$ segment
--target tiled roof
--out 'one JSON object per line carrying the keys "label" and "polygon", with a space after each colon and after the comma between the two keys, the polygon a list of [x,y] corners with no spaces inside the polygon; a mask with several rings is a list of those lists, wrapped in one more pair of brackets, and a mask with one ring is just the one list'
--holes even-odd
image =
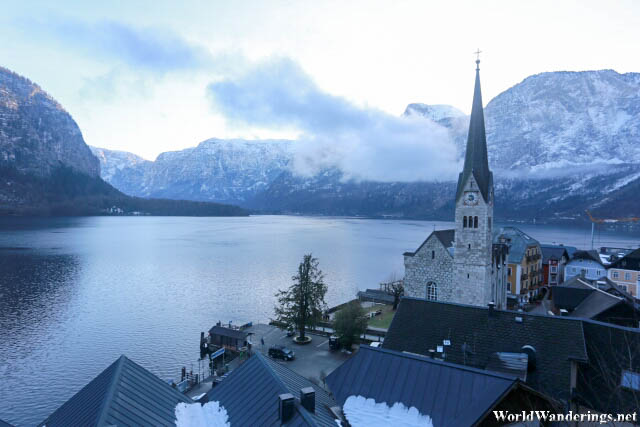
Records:
{"label": "tiled roof", "polygon": [[561,259],[563,255],[566,255],[567,259],[569,258],[566,248],[564,246],[556,245],[541,245],[542,257],[542,264],[549,264],[549,259],[553,258],[557,260]]}
{"label": "tiled roof", "polygon": [[192,403],[191,399],[178,391],[147,370],[123,355],[48,417],[40,425],[49,427],[60,426],[70,427],[75,426],[127,426],[131,425],[142,426],[175,426],[175,406],[181,402]]}
{"label": "tiled roof", "polygon": [[389,406],[401,401],[406,407],[415,407],[421,414],[430,416],[434,425],[467,426],[472,425],[488,411],[516,382],[515,377],[503,375],[439,361],[425,357],[362,345],[355,355],[331,373],[326,381],[341,407],[349,396],[361,396],[374,399],[377,403],[384,402]]}
{"label": "tiled roof", "polygon": [[[428,350],[443,346],[445,360],[449,362],[477,367],[483,369],[488,365],[491,354],[497,352],[521,352],[524,345],[532,346],[536,352],[536,368],[527,374],[527,384],[539,391],[561,400],[568,400],[570,385],[570,360],[587,360],[581,321],[573,318],[544,316],[511,311],[493,310],[490,315],[488,308],[441,302],[405,297],[401,301],[384,341],[383,348],[428,355]],[[445,339],[451,344],[442,346]]]}
{"label": "tiled roof", "polygon": [[511,240],[508,242],[509,250],[508,259],[510,263],[520,263],[525,254],[527,247],[534,245],[539,245],[538,241],[522,231],[518,228],[509,226],[510,227],[502,227],[494,231],[494,242],[501,237],[504,237]]}
{"label": "tiled roof", "polygon": [[259,353],[256,353],[230,373],[226,379],[206,394],[209,401],[217,401],[226,409],[231,425],[248,426],[280,426],[278,396],[284,393],[291,393],[294,397],[299,398],[301,389],[307,387],[313,387],[315,391],[315,414],[309,412],[296,402],[296,412],[287,425],[329,426],[336,426],[335,421],[328,408],[336,406],[335,401],[320,387],[282,365]]}
{"label": "tiled roof", "polygon": [[432,232],[414,252],[405,252],[404,255],[411,256],[415,255],[427,242],[431,237],[431,236],[435,236],[442,244],[446,249],[453,247],[453,243],[455,238],[455,229],[449,229],[445,230],[437,230]]}

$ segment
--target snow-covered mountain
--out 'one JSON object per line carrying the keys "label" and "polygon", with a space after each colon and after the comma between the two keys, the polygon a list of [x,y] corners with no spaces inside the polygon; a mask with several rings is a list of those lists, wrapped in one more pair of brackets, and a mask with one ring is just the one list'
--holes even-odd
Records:
{"label": "snow-covered mountain", "polygon": [[291,150],[292,142],[287,140],[266,140],[250,141],[237,139],[232,140],[212,139],[201,142],[197,147],[160,154],[154,162],[147,161],[129,153],[117,152],[99,148],[92,148],[102,163],[103,178],[125,193],[145,197],[197,200],[245,204],[258,193],[262,191],[286,168],[291,159]]}
{"label": "snow-covered mountain", "polygon": [[[610,70],[603,71],[542,73],[528,78],[491,100],[485,110],[489,158],[496,180],[497,217],[528,220],[581,217],[587,207],[617,216],[638,213],[640,202],[626,200],[631,188],[640,188],[640,73],[620,74]],[[113,185],[127,193],[126,187],[136,195],[230,202],[270,211],[356,215],[384,215],[416,217],[450,218],[453,207],[454,183],[408,183],[345,182],[340,170],[326,170],[311,178],[296,176],[289,169],[292,159],[292,141],[252,141],[211,139],[191,149],[161,154],[154,163],[137,162],[110,178]],[[463,156],[469,117],[453,107],[440,105],[409,104],[404,115],[424,116],[448,129],[458,147],[459,155]],[[108,158],[101,158],[104,179],[111,169]],[[117,182],[127,174],[130,183]]]}

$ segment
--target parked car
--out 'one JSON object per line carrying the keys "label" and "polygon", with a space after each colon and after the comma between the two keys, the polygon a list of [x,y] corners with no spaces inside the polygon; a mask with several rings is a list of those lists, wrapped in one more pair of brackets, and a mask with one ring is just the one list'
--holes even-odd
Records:
{"label": "parked car", "polygon": [[278,345],[271,347],[268,351],[268,355],[272,358],[280,358],[284,360],[293,360],[295,357],[295,353],[291,350],[283,346]]}
{"label": "parked car", "polygon": [[331,335],[329,338],[329,346],[330,350],[337,350],[340,348],[340,344],[339,337],[335,335]]}

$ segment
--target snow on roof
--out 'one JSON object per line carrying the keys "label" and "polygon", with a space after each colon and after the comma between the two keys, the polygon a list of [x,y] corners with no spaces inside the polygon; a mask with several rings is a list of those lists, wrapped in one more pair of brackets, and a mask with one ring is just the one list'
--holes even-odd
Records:
{"label": "snow on roof", "polygon": [[228,416],[226,410],[216,401],[212,401],[202,405],[199,403],[190,404],[180,403],[175,407],[176,427],[229,427]]}
{"label": "snow on roof", "polygon": [[400,402],[396,402],[392,407],[387,406],[386,402],[376,403],[374,399],[368,399],[362,396],[349,396],[346,400],[343,406],[343,412],[349,423],[352,427],[367,426],[387,426],[392,425],[395,427],[411,427],[416,426],[433,427],[431,418],[427,415],[420,414],[417,408],[413,407],[407,408]]}

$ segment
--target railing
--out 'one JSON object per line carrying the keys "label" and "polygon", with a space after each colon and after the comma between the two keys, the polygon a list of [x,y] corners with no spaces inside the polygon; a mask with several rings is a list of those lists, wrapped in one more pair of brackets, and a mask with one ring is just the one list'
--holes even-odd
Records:
{"label": "railing", "polygon": [[521,280],[526,280],[528,279],[528,275],[527,273],[523,273],[521,276]]}

